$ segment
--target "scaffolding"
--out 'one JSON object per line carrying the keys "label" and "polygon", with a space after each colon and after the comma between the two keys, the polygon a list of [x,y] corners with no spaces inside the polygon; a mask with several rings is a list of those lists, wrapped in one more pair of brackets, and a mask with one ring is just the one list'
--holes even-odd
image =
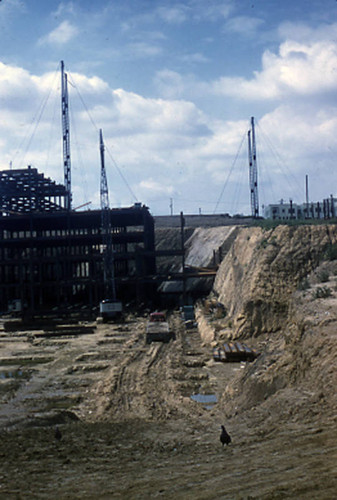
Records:
{"label": "scaffolding", "polygon": [[3,216],[14,214],[24,214],[40,212],[46,212],[65,211],[67,204],[67,193],[65,187],[47,178],[35,168],[29,167],[25,169],[9,170],[0,171],[0,211]]}

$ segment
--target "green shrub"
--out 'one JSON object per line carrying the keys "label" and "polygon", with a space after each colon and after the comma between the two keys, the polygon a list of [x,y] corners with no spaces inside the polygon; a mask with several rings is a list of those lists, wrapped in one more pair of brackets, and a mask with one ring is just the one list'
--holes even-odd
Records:
{"label": "green shrub", "polygon": [[330,261],[337,260],[337,244],[332,244],[328,246],[325,251],[324,256],[325,259]]}
{"label": "green shrub", "polygon": [[329,288],[325,286],[321,287],[319,287],[314,290],[312,295],[313,297],[313,299],[324,298],[330,297],[332,294],[332,290]]}
{"label": "green shrub", "polygon": [[317,276],[320,281],[320,282],[324,283],[329,281],[329,273],[325,270],[323,270],[319,272]]}
{"label": "green shrub", "polygon": [[262,239],[258,246],[259,249],[263,248],[263,249],[267,247],[268,243],[268,240],[267,239],[263,239],[263,241]]}
{"label": "green shrub", "polygon": [[304,278],[298,285],[298,290],[302,290],[302,291],[306,290],[310,288],[310,284],[308,278]]}

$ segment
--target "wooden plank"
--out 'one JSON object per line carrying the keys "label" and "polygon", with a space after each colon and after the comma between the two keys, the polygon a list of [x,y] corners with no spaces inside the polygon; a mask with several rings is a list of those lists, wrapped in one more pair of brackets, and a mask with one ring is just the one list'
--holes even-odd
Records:
{"label": "wooden plank", "polygon": [[220,356],[220,351],[219,353],[220,349],[218,348],[214,348],[213,351],[213,357],[214,361],[220,362],[221,361]]}
{"label": "wooden plank", "polygon": [[245,353],[245,348],[240,342],[236,342],[235,344],[239,352],[244,353]]}
{"label": "wooden plank", "polygon": [[225,343],[224,345],[223,343],[223,348],[226,354],[228,353],[229,354],[231,353],[231,349],[229,345]]}
{"label": "wooden plank", "polygon": [[237,353],[238,351],[237,347],[236,347],[235,343],[229,343],[229,346],[232,352],[233,353]]}
{"label": "wooden plank", "polygon": [[219,348],[219,351],[220,361],[225,362],[227,361],[227,356],[225,352],[222,348]]}

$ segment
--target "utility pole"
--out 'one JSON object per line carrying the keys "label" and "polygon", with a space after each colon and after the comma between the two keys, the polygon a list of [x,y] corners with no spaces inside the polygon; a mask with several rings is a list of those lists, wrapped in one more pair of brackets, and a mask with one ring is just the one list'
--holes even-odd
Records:
{"label": "utility pole", "polygon": [[253,218],[257,218],[259,215],[258,187],[257,165],[256,156],[255,126],[254,125],[254,116],[251,119],[251,130],[248,131],[248,145],[249,167],[250,193],[251,205],[251,213]]}
{"label": "utility pole", "polygon": [[63,148],[64,181],[65,186],[67,195],[66,198],[66,209],[69,210],[71,209],[72,198],[71,189],[71,170],[70,147],[70,141],[69,118],[68,91],[68,84],[67,75],[64,70],[64,63],[65,62],[61,61],[61,95],[62,117]]}
{"label": "utility pole", "polygon": [[308,175],[306,175],[306,218],[309,218],[309,190],[308,179]]}
{"label": "utility pole", "polygon": [[183,214],[183,212],[180,212],[181,233],[181,243],[182,259],[182,263],[183,283],[183,295],[182,299],[183,303],[183,306],[186,305],[186,285],[185,264],[185,240],[184,236],[185,220]]}
{"label": "utility pole", "polygon": [[334,218],[335,218],[335,212],[334,199],[332,194],[330,195],[331,203],[331,217]]}

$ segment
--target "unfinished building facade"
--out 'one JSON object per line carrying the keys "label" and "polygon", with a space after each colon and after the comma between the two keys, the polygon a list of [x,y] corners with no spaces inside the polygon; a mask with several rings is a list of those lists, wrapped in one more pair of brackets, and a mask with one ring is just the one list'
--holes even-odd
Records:
{"label": "unfinished building facade", "polygon": [[[0,311],[5,312],[14,304],[19,304],[27,314],[55,311],[60,312],[68,310],[72,307],[80,307],[94,310],[104,297],[104,279],[103,258],[104,250],[101,220],[101,210],[76,211],[67,209],[67,193],[65,187],[45,177],[34,168],[29,167],[25,169],[0,171]],[[129,208],[113,209],[109,210],[114,259],[114,273],[118,295],[122,300],[127,297],[129,302],[136,297],[136,293],[142,293],[142,279],[155,274],[156,270],[154,228],[154,221],[147,207],[137,204]]]}

